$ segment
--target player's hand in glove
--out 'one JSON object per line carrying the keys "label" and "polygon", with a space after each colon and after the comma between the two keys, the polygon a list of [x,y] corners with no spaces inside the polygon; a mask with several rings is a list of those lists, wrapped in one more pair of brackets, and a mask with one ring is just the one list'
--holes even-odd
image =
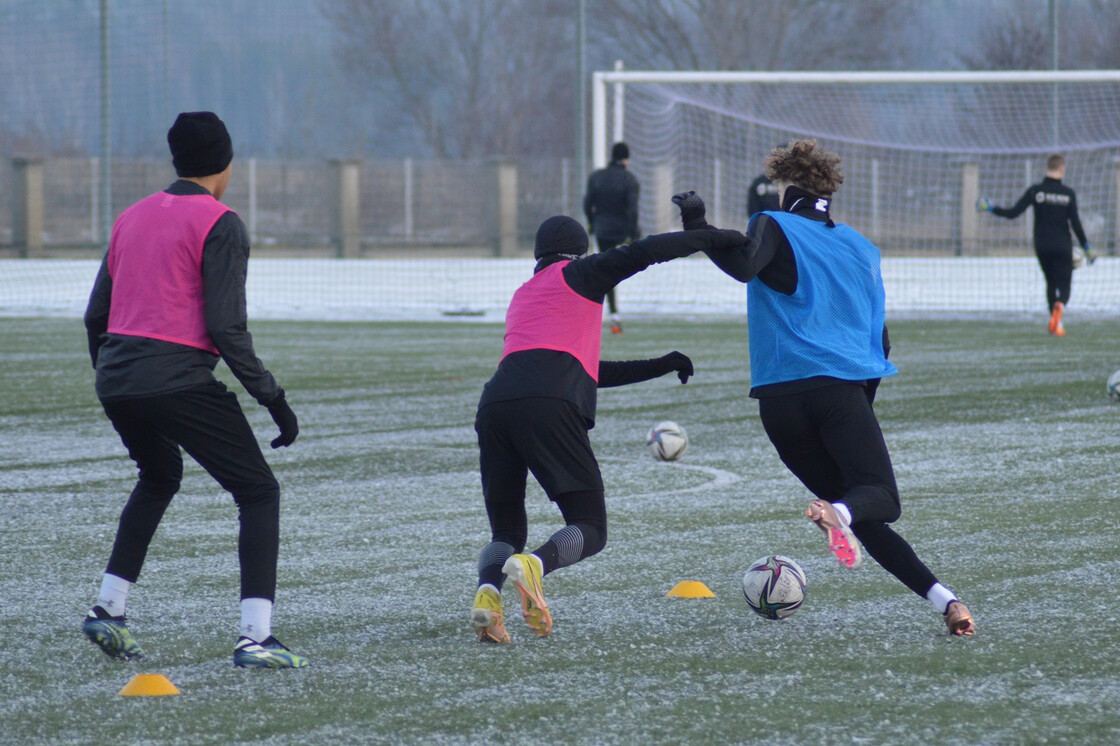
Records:
{"label": "player's hand in glove", "polygon": [[1082,247],[1086,262],[1091,265],[1095,262],[1096,258],[1096,254],[1092,249],[1090,243],[1087,241]]}
{"label": "player's hand in glove", "polygon": [[706,208],[701,198],[693,190],[673,195],[672,202],[677,205],[680,210],[682,222],[684,230],[693,230],[710,227],[706,221]]}
{"label": "player's hand in glove", "polygon": [[690,358],[682,353],[675,351],[663,356],[661,359],[667,366],[669,371],[675,371],[682,384],[686,384],[690,376],[694,375],[694,367]]}
{"label": "player's hand in glove", "polygon": [[984,196],[982,196],[977,199],[975,207],[977,211],[985,211],[990,212],[993,210],[994,206],[988,198]]}
{"label": "player's hand in glove", "polygon": [[266,406],[272,418],[280,430],[280,435],[271,441],[271,447],[275,449],[291,445],[297,437],[299,430],[297,417],[286,401],[285,395],[282,390],[279,396]]}

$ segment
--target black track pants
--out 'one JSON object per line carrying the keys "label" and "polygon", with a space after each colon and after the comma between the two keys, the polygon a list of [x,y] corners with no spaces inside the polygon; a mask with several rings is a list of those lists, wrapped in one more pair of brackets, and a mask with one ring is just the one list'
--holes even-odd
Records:
{"label": "black track pants", "polygon": [[106,413],[139,470],[139,479],[121,514],[113,549],[106,571],[134,583],[139,576],[151,541],[166,509],[180,485],[183,469],[180,447],[196,460],[222,487],[231,493],[240,513],[239,556],[241,572],[241,596],[274,599],[279,538],[279,488],[236,398],[220,381],[171,394],[128,400],[102,402]]}

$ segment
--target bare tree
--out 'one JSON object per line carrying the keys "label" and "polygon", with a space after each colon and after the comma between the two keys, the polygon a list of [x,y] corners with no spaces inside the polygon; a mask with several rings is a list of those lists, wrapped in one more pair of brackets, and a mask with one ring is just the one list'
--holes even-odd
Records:
{"label": "bare tree", "polygon": [[991,17],[978,37],[977,49],[963,53],[959,56],[966,67],[975,70],[1020,70],[1045,69],[1050,66],[1049,45],[1049,29],[1045,5],[1037,4],[1032,8],[1018,3],[1015,7],[1006,7]]}
{"label": "bare tree", "polygon": [[342,42],[338,48],[351,77],[374,94],[389,98],[416,129],[425,147],[437,157],[466,157],[502,154],[568,154],[574,135],[572,118],[575,70],[573,52],[574,23],[571,3],[552,0],[414,0],[405,4],[397,0],[322,0],[321,7]]}
{"label": "bare tree", "polygon": [[904,31],[914,0],[677,0],[601,0],[599,19],[628,66],[654,69],[761,70],[851,69],[892,67],[905,57]]}
{"label": "bare tree", "polygon": [[[959,52],[959,58],[970,69],[1013,70],[1048,69],[1051,65],[1051,32],[1047,3],[1039,2],[1034,4],[1020,3],[1002,7],[986,17],[974,48]],[[1058,68],[1063,69],[1114,69],[1120,67],[1120,47],[1114,42],[1120,35],[1120,0],[1081,0],[1075,3],[1058,1]]]}
{"label": "bare tree", "polygon": [[1120,35],[1120,0],[1084,0],[1078,3],[1063,3],[1058,6],[1062,12],[1059,19],[1059,64],[1061,68],[1120,69],[1120,46],[1116,43]]}

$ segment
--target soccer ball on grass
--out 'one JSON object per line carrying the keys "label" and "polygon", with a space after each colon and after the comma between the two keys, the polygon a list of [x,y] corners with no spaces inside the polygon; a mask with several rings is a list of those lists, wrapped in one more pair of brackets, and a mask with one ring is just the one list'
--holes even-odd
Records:
{"label": "soccer ball on grass", "polygon": [[1120,369],[1111,375],[1107,381],[1106,388],[1109,398],[1115,401],[1120,401]]}
{"label": "soccer ball on grass", "polygon": [[647,435],[646,443],[655,459],[662,461],[675,461],[682,457],[688,447],[688,438],[684,428],[672,421],[662,421],[651,428]]}
{"label": "soccer ball on grass", "polygon": [[762,617],[779,620],[789,617],[801,607],[804,601],[807,582],[804,570],[792,559],[783,555],[773,555],[757,559],[746,572],[743,578],[743,593],[750,608]]}

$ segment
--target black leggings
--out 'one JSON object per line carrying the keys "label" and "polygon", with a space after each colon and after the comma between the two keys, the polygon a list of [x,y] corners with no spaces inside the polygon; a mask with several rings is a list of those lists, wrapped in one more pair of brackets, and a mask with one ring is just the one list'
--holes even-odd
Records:
{"label": "black leggings", "polygon": [[1069,304],[1073,271],[1071,253],[1070,248],[1063,251],[1038,253],[1037,257],[1046,282],[1046,295],[1048,309],[1052,310],[1055,303],[1060,301],[1064,306]]}
{"label": "black leggings", "polygon": [[782,461],[816,497],[831,502],[845,502],[852,514],[852,531],[874,559],[915,593],[924,597],[937,580],[930,570],[922,563],[908,543],[887,525],[901,516],[900,500],[888,451],[864,387],[857,383],[837,383],[798,394],[760,398],[759,403],[762,422]]}
{"label": "black leggings", "polygon": [[106,571],[131,582],[137,581],[153,536],[173,496],[178,492],[183,471],[181,447],[231,494],[239,510],[240,525],[238,550],[241,572],[241,596],[274,600],[279,538],[279,486],[265,459],[235,396],[218,381],[172,394],[128,400],[102,402],[106,413],[139,470],[139,478],[121,514],[115,541]]}

